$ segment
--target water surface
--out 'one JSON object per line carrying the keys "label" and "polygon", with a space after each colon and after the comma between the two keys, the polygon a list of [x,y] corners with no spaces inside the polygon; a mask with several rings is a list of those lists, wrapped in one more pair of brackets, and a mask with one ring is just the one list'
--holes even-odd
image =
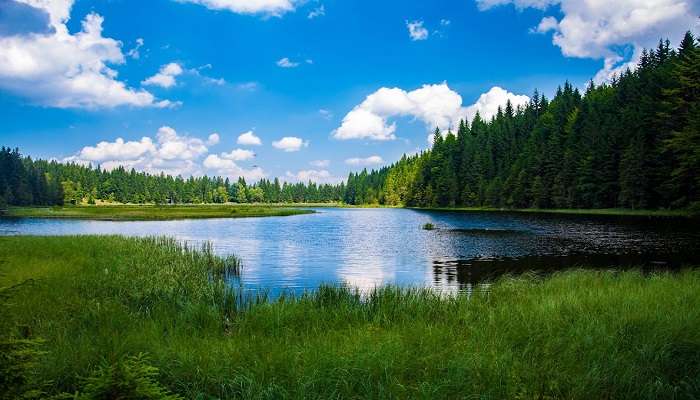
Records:
{"label": "water surface", "polygon": [[[504,273],[520,273],[533,270],[549,272],[584,265],[597,268],[614,268],[640,266],[650,269],[677,268],[685,264],[700,264],[696,249],[700,248],[700,233],[691,220],[663,218],[617,217],[475,212],[436,212],[405,209],[351,209],[321,208],[314,214],[281,217],[163,221],[99,221],[56,219],[0,219],[0,234],[64,235],[75,234],[119,234],[140,236],[167,235],[194,244],[210,241],[218,254],[235,254],[243,260],[241,283],[247,288],[268,290],[273,294],[283,290],[297,291],[314,288],[323,283],[345,283],[365,289],[384,284],[426,286],[451,291],[477,288]],[[433,223],[437,229],[431,231],[420,229],[426,223]]]}

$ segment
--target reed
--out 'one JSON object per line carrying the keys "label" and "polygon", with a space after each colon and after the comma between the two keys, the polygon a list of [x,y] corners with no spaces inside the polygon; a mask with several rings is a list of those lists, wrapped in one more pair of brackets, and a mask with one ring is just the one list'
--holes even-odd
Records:
{"label": "reed", "polygon": [[551,398],[574,399],[607,398],[697,398],[700,394],[700,272],[693,270],[647,276],[631,271],[617,273],[584,271],[563,272],[546,279],[533,277],[500,279],[488,292],[455,296],[427,289],[383,287],[365,294],[349,287],[323,286],[312,292],[273,299],[230,288],[225,273],[235,273],[239,265],[235,258],[224,259],[213,255],[209,247],[191,249],[169,239],[108,236],[73,236],[65,237],[0,237],[0,287],[14,289],[0,292],[3,304],[0,330],[3,340],[35,341],[34,362],[25,362],[23,386],[12,393],[37,388],[47,394],[103,393],[95,390],[106,387],[124,391],[142,387],[153,398],[396,398]]}

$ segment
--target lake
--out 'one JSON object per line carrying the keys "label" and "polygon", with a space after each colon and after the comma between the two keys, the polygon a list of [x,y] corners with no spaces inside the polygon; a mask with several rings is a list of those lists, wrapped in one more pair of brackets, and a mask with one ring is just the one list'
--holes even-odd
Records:
{"label": "lake", "polygon": [[[166,235],[197,245],[209,241],[219,255],[235,254],[242,260],[243,271],[239,279],[243,286],[252,290],[264,289],[274,295],[283,290],[300,291],[314,288],[323,283],[344,283],[364,289],[386,284],[432,287],[443,291],[476,290],[486,287],[492,279],[506,273],[517,274],[530,271],[551,272],[583,265],[595,268],[622,268],[640,266],[647,270],[674,269],[686,264],[700,265],[700,232],[692,220],[667,218],[585,216],[496,212],[451,212],[396,209],[318,208],[315,214],[282,217],[164,221],[134,221],[124,222],[57,219],[0,219],[0,235],[25,234],[37,235],[114,234],[143,236]],[[434,223],[436,230],[421,229],[425,223]]]}

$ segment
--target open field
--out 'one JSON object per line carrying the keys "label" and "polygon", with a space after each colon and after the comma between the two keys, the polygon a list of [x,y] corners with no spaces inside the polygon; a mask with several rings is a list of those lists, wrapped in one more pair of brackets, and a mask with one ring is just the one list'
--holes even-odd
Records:
{"label": "open field", "polygon": [[674,274],[643,276],[635,272],[613,273],[574,271],[543,280],[531,278],[500,280],[487,294],[443,296],[428,290],[384,288],[363,297],[349,289],[324,287],[312,294],[275,301],[249,299],[246,306],[222,281],[227,274],[237,273],[238,260],[214,257],[209,250],[189,251],[166,239],[141,239],[110,236],[25,237],[0,237],[0,355],[0,392],[13,399],[29,390],[43,391],[43,395],[80,392],[81,398],[164,398],[167,393],[189,398],[558,398],[575,399],[608,398],[697,398],[700,394],[700,272],[689,270]]}
{"label": "open field", "polygon": [[164,220],[210,218],[237,218],[252,217],[285,216],[312,213],[313,211],[299,208],[259,205],[169,205],[165,206],[147,205],[101,205],[97,206],[36,207],[11,207],[2,215],[12,217],[66,218],[106,220]]}

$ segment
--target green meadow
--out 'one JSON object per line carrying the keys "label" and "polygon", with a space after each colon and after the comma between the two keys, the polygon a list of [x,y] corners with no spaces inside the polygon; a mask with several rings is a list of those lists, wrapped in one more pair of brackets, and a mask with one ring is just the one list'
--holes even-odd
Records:
{"label": "green meadow", "polygon": [[233,218],[279,216],[286,216],[311,213],[314,211],[297,208],[291,208],[275,206],[257,205],[210,205],[108,205],[74,206],[34,207],[11,207],[4,212],[3,216],[16,217],[65,218],[105,220],[165,220],[215,218]]}
{"label": "green meadow", "polygon": [[380,288],[364,295],[344,287],[322,287],[312,293],[275,300],[244,294],[226,284],[226,278],[239,272],[238,259],[214,256],[210,248],[190,249],[166,238],[128,238],[117,236],[17,237],[0,237],[0,398],[158,399],[271,398],[434,398],[687,399],[700,397],[700,272],[695,270],[649,275],[632,272],[596,272],[577,270],[542,279],[533,276],[499,279],[487,293],[448,295],[425,289]]}

